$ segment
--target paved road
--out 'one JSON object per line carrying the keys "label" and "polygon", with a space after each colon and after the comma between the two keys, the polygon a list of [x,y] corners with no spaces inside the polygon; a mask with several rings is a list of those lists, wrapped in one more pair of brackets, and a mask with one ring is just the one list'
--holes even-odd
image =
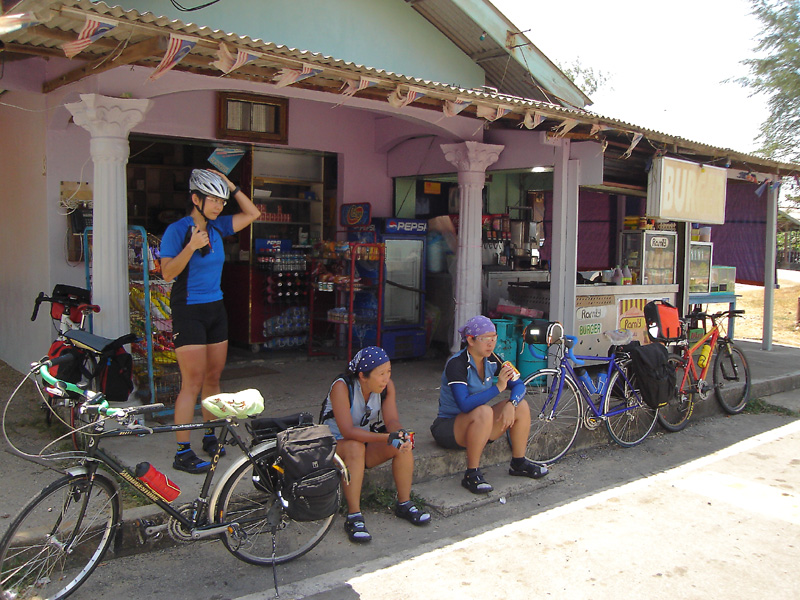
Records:
{"label": "paved road", "polygon": [[[776,415],[741,415],[704,419],[676,435],[659,434],[632,450],[610,447],[580,452],[557,464],[551,476],[533,483],[527,493],[436,521],[429,528],[417,529],[387,514],[369,513],[368,522],[375,539],[364,548],[347,542],[339,520],[320,546],[304,558],[278,568],[280,598],[344,599],[579,598],[795,598],[796,565],[800,563],[800,454],[800,421]],[[275,597],[271,571],[239,563],[214,541],[113,560],[102,566],[75,597],[95,599],[168,597],[172,600],[228,599],[263,600]],[[448,490],[459,482],[447,477],[439,483]]]}

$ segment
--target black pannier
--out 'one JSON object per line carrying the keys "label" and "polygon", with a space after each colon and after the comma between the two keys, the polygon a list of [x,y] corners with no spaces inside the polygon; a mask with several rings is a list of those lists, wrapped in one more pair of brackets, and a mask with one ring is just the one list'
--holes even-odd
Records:
{"label": "black pannier", "polygon": [[299,521],[311,521],[325,518],[335,513],[338,508],[340,499],[339,493],[340,477],[334,461],[336,441],[327,425],[314,425],[281,431],[277,435],[278,456],[276,464],[283,473],[280,494],[284,501],[287,514],[293,519]]}
{"label": "black pannier", "polygon": [[657,342],[642,346],[629,345],[624,348],[630,353],[632,368],[638,382],[639,392],[647,405],[655,409],[667,404],[676,387],[676,376],[674,368],[670,368],[669,353],[665,347]]}

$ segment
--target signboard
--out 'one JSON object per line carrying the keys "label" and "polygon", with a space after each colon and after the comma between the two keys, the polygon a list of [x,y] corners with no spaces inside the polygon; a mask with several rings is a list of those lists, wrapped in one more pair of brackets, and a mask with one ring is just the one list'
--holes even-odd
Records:
{"label": "signboard", "polygon": [[353,203],[351,204],[342,204],[340,211],[340,225],[347,228],[358,227],[365,227],[370,225],[371,221],[371,207],[370,203]]}
{"label": "signboard", "polygon": [[724,224],[725,213],[727,174],[726,169],[665,157],[654,159],[648,178],[647,207],[646,214],[653,217],[677,221],[711,224]]}
{"label": "signboard", "polygon": [[390,218],[385,220],[385,229],[384,233],[399,234],[405,234],[426,235],[428,222],[424,220],[406,219]]}

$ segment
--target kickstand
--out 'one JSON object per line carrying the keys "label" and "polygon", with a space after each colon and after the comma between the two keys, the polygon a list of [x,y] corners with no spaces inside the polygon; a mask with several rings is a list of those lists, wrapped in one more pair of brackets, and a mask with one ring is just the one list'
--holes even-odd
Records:
{"label": "kickstand", "polygon": [[272,533],[272,565],[273,581],[275,592],[274,598],[277,599],[279,598],[278,584],[276,568],[277,566],[275,561],[276,555],[276,528],[273,528]]}

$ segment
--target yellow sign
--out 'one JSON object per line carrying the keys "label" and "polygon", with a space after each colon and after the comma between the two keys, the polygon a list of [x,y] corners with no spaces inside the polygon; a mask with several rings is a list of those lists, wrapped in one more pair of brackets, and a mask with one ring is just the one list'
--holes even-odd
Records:
{"label": "yellow sign", "polygon": [[646,212],[648,216],[678,221],[712,224],[723,224],[725,220],[727,173],[725,169],[664,157],[654,160],[649,174]]}

